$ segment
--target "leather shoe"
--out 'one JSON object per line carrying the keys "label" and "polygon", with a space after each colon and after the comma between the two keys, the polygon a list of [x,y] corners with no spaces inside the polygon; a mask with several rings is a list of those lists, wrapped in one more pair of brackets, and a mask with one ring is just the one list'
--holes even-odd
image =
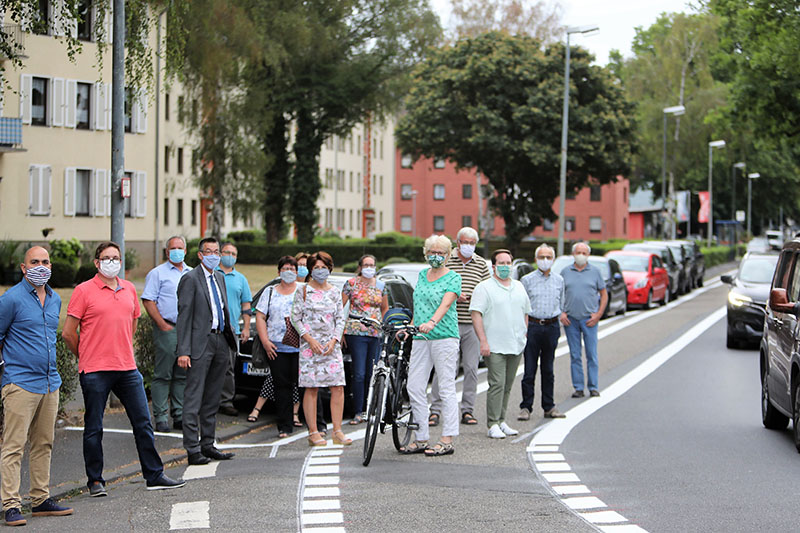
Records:
{"label": "leather shoe", "polygon": [[549,410],[544,412],[544,417],[547,418],[566,418],[566,415],[560,412],[555,408],[553,408]]}
{"label": "leather shoe", "polygon": [[226,415],[235,417],[238,416],[239,412],[238,411],[235,407],[231,406],[220,406],[217,412]]}
{"label": "leather shoe", "polygon": [[592,389],[594,390],[590,390],[590,396],[593,397],[599,397],[600,395],[599,391]]}
{"label": "leather shoe", "polygon": [[214,447],[210,447],[201,450],[201,454],[207,458],[214,460],[228,460],[234,458],[235,454],[231,452],[222,452]]}
{"label": "leather shoe", "polygon": [[526,408],[522,408],[519,413],[517,417],[517,420],[521,421],[525,421],[530,420],[531,415],[531,411]]}
{"label": "leather shoe", "polygon": [[180,420],[173,420],[173,429],[178,430],[182,430],[182,421]]}
{"label": "leather shoe", "polygon": [[168,433],[170,430],[169,424],[165,421],[161,421],[156,423],[155,427],[155,431],[157,432]]}
{"label": "leather shoe", "polygon": [[584,397],[584,391],[582,390],[577,390],[570,396],[573,398],[580,398]]}
{"label": "leather shoe", "polygon": [[207,464],[212,461],[201,452],[196,452],[189,454],[188,459],[188,465],[202,465]]}

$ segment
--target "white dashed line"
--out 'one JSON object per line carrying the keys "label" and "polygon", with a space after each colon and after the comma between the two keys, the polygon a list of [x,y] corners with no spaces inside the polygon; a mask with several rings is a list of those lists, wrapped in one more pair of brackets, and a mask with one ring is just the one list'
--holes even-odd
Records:
{"label": "white dashed line", "polygon": [[343,523],[343,513],[339,512],[334,512],[332,513],[304,513],[301,517],[303,525],[310,524],[322,524]]}
{"label": "white dashed line", "polygon": [[571,497],[562,499],[562,502],[570,508],[576,510],[603,508],[608,506],[598,498],[591,496],[586,497]]}
{"label": "white dashed line", "polygon": [[560,495],[565,495],[586,494],[590,492],[588,488],[584,485],[556,485],[552,487],[554,491]]}
{"label": "white dashed line", "polygon": [[215,461],[204,465],[189,465],[186,469],[183,475],[183,480],[190,480],[211,477],[215,476],[219,462]]}
{"label": "white dashed line", "polygon": [[581,516],[590,522],[596,524],[606,524],[624,522],[626,521],[625,517],[614,511],[597,511],[595,512],[590,512],[580,513]]}
{"label": "white dashed line", "polygon": [[200,501],[196,502],[190,502],[176,503],[172,505],[170,520],[170,530],[191,529],[210,528],[209,507],[209,501]]}

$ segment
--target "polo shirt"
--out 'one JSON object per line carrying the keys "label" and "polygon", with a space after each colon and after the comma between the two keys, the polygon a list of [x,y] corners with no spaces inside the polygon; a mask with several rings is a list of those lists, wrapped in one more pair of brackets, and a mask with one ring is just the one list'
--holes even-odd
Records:
{"label": "polo shirt", "polygon": [[174,324],[177,322],[178,310],[177,287],[182,276],[193,269],[184,263],[182,270],[168,261],[154,268],[146,275],[144,290],[141,297],[144,300],[154,301],[161,317],[165,320]]}
{"label": "polo shirt", "polygon": [[526,275],[520,280],[524,287],[530,300],[531,306],[530,317],[543,320],[559,317],[562,312],[564,300],[564,281],[561,275],[550,270],[549,275],[545,275],[539,270],[536,270]]}
{"label": "polo shirt", "polygon": [[[441,304],[446,293],[451,292],[458,296],[461,292],[462,278],[454,272],[450,271],[435,281],[429,282],[427,278],[430,267],[421,271],[418,276],[418,280],[413,293],[414,315],[414,324],[420,325],[431,320],[436,311]],[[429,333],[417,335],[415,339],[430,340],[437,340],[449,338],[460,338],[458,326],[458,319],[454,305],[451,304],[444,316]]]}
{"label": "polo shirt", "polygon": [[562,270],[561,274],[564,280],[565,289],[564,310],[568,316],[581,320],[587,319],[594,313],[598,311],[600,302],[599,291],[606,288],[605,281],[599,269],[587,263],[583,270],[578,270],[573,263]]}
{"label": "polo shirt", "polygon": [[46,299],[42,305],[33,285],[24,279],[0,295],[0,342],[5,363],[5,369],[0,385],[14,384],[33,394],[46,394],[57,390],[62,383],[57,370],[56,353],[56,340],[61,304],[60,296],[45,284]]}
{"label": "polo shirt", "polygon": [[79,285],[75,289],[68,305],[67,314],[80,320],[80,333],[78,349],[78,371],[88,373],[102,371],[125,371],[137,369],[133,349],[133,321],[142,315],[135,287],[130,281],[117,278],[118,288],[114,290],[107,286],[98,275]]}
{"label": "polo shirt", "polygon": [[[457,251],[453,250],[446,264],[449,269],[457,273],[461,278],[461,295],[469,299],[473,291],[477,284],[491,277],[491,272],[485,259],[476,253],[470,259],[467,263],[464,263],[458,255]],[[457,315],[459,324],[472,324],[472,321],[469,309],[469,301],[465,302],[456,302]]]}
{"label": "polo shirt", "polygon": [[527,339],[527,329],[524,317],[530,312],[531,306],[528,296],[522,283],[516,280],[511,280],[510,286],[505,286],[493,276],[477,285],[473,292],[469,307],[470,311],[477,311],[481,313],[483,319],[484,331],[492,353],[515,355],[521,354],[525,347]]}
{"label": "polo shirt", "polygon": [[241,315],[241,307],[243,303],[252,303],[252,297],[248,281],[244,275],[239,272],[234,268],[230,273],[225,273],[221,268],[217,268],[225,275],[225,283],[229,308],[229,314],[232,328],[237,335],[241,333],[239,322]]}

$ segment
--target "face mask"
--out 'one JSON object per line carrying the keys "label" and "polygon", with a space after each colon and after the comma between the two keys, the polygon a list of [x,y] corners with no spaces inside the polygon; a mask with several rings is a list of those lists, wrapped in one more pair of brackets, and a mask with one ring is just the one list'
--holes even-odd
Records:
{"label": "face mask", "polygon": [[108,278],[113,278],[117,276],[121,269],[121,261],[117,260],[110,259],[98,261],[100,262],[99,270],[102,275]]}
{"label": "face mask", "polygon": [[549,271],[551,268],[553,263],[553,259],[545,258],[547,259],[539,259],[537,260],[537,264],[540,270],[545,271]]}
{"label": "face mask", "polygon": [[44,265],[40,265],[32,268],[27,268],[25,275],[26,279],[33,285],[37,287],[45,285],[50,278],[52,273],[51,269]]}
{"label": "face mask", "polygon": [[361,275],[366,278],[369,279],[374,277],[376,273],[376,268],[374,267],[363,267],[361,271]]}
{"label": "face mask", "polygon": [[221,256],[221,263],[224,267],[229,268],[233,267],[235,265],[237,258],[231,255],[223,255],[225,256]]}
{"label": "face mask", "polygon": [[290,284],[295,282],[298,276],[298,274],[290,270],[280,271],[280,277],[283,282],[287,284]]}
{"label": "face mask", "polygon": [[495,270],[496,268],[496,273],[499,278],[504,280],[509,278],[511,271],[511,265],[496,265]]}
{"label": "face mask", "polygon": [[467,258],[470,258],[474,253],[475,249],[475,245],[469,244],[461,244],[459,248],[461,255]]}
{"label": "face mask", "polygon": [[169,252],[169,260],[173,263],[182,263],[185,258],[185,251],[182,249],[170,249]]}
{"label": "face mask", "polygon": [[581,254],[577,254],[573,256],[574,258],[575,264],[578,266],[583,266],[587,264],[588,260],[588,256]]}
{"label": "face mask", "polygon": [[328,278],[330,271],[326,268],[315,268],[312,272],[312,279],[321,284],[325,283]]}
{"label": "face mask", "polygon": [[303,265],[299,265],[298,268],[297,276],[304,279],[308,276],[308,268]]}
{"label": "face mask", "polygon": [[439,268],[444,264],[445,258],[443,255],[432,255],[427,255],[427,262],[434,268]]}
{"label": "face mask", "polygon": [[205,267],[210,270],[216,269],[219,264],[221,259],[219,255],[215,255],[203,255],[202,262]]}

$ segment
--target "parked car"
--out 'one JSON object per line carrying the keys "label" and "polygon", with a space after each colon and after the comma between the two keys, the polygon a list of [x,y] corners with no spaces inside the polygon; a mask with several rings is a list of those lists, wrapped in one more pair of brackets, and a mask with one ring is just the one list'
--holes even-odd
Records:
{"label": "parked car", "polygon": [[678,263],[671,250],[666,244],[651,241],[646,243],[628,243],[623,246],[623,250],[634,250],[655,253],[660,256],[662,264],[667,272],[669,280],[670,294],[671,298],[677,298],[681,280],[682,267]]}
{"label": "parked car", "polygon": [[654,301],[658,301],[664,304],[668,303],[670,295],[668,288],[669,282],[667,273],[658,255],[650,252],[630,251],[621,250],[608,252],[605,257],[618,263],[625,281],[627,289],[627,305],[641,305],[648,309],[652,307]]}
{"label": "parked car", "polygon": [[419,274],[419,272],[430,266],[426,263],[395,263],[393,264],[386,265],[378,271],[378,275],[389,274],[389,273],[398,275],[402,277],[411,285],[412,289],[416,286]]}
{"label": "parked car", "polygon": [[687,247],[691,256],[693,256],[693,261],[691,273],[692,284],[692,288],[702,287],[705,274],[705,258],[697,241],[687,240],[677,240],[672,242],[680,243]]}
{"label": "parked car", "polygon": [[[621,269],[615,260],[606,258],[601,256],[589,256],[589,264],[594,267],[599,269],[606,283],[606,287],[608,294],[608,303],[604,311],[603,318],[616,314],[624,314],[627,309],[627,290]],[[572,264],[574,260],[572,255],[562,255],[555,259],[551,270],[560,274],[562,270]]]}
{"label": "parked car", "polygon": [[784,242],[784,236],[780,230],[765,230],[765,236],[767,239],[769,244],[773,250],[780,250]]}
{"label": "parked car", "polygon": [[770,244],[768,240],[764,237],[754,237],[747,245],[747,252],[765,253],[770,251],[772,249]]}
{"label": "parked car", "polygon": [[777,263],[778,258],[777,254],[767,254],[747,253],[741,261],[735,275],[721,275],[721,281],[730,285],[727,301],[727,337],[726,344],[728,348],[737,348],[740,342],[745,342],[757,345],[761,340],[763,331],[766,306],[769,295],[770,287]]}
{"label": "parked car", "polygon": [[681,242],[673,241],[665,241],[675,257],[682,266],[682,271],[681,286],[679,290],[680,294],[688,294],[694,287],[694,278],[693,274],[695,259],[694,254],[690,252],[689,247]]}

